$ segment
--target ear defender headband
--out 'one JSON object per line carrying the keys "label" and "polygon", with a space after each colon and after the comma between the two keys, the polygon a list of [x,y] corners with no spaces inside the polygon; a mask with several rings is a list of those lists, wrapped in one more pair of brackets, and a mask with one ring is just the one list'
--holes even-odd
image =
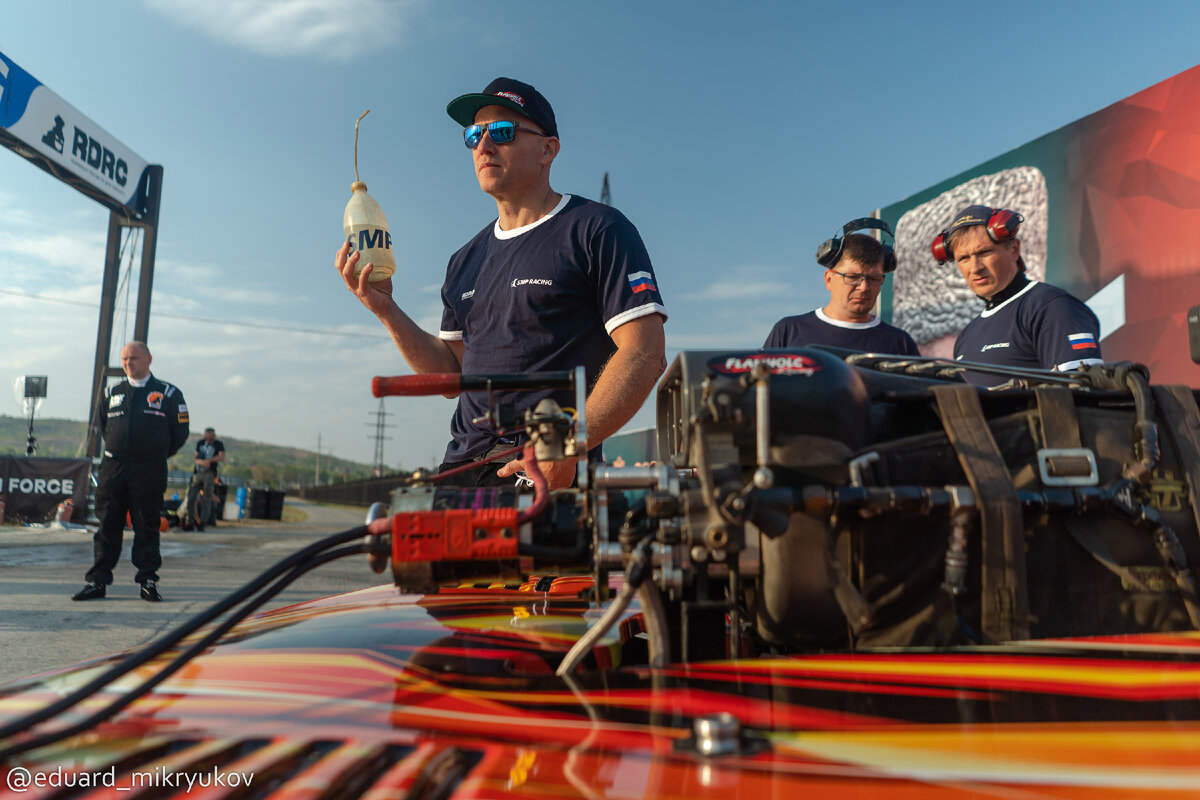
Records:
{"label": "ear defender headband", "polygon": [[[1015,237],[1024,219],[1022,215],[1014,211],[1003,209],[992,209],[991,214],[986,224],[986,228],[989,238],[996,243],[1002,243]],[[951,228],[946,228],[936,236],[931,245],[931,253],[940,265],[955,259],[949,243]]]}
{"label": "ear defender headband", "polygon": [[[859,218],[846,223],[842,228],[841,234],[825,241],[816,249],[816,262],[827,269],[833,268],[841,256],[846,235],[863,230],[879,230],[891,237],[894,242],[894,233],[885,221],[875,218]],[[894,271],[897,266],[893,246],[881,242],[884,251],[883,264],[883,272],[888,273]]]}

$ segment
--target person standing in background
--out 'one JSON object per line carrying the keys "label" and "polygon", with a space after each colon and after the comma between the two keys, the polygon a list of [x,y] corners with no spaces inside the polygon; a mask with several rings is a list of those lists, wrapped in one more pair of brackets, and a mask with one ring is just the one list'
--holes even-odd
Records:
{"label": "person standing in background", "polygon": [[160,517],[167,480],[167,459],[181,448],[189,434],[189,415],[182,391],[150,374],[152,355],[144,342],[131,341],[121,349],[121,365],[127,377],[108,392],[104,412],[98,415],[105,444],[96,490],[96,505],[100,526],[93,538],[94,563],[85,575],[86,585],[71,598],[80,601],[104,598],[122,549],[123,534],[127,515],[134,532],[131,560],[137,570],[134,580],[140,585],[142,600],[161,602],[157,571],[162,562],[160,550]]}
{"label": "person standing in background", "polygon": [[[181,526],[183,531],[198,530],[203,531],[207,520],[211,517],[215,502],[214,492],[218,474],[218,464],[225,460],[225,448],[223,442],[215,438],[215,430],[210,427],[205,429],[203,436],[197,443],[193,457],[194,473],[191,479],[184,508],[185,512]],[[203,491],[204,503],[202,510],[197,508],[198,494]]]}

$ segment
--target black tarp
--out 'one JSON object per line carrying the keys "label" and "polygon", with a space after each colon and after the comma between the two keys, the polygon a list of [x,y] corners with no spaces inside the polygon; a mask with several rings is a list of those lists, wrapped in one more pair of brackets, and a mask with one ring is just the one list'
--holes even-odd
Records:
{"label": "black tarp", "polygon": [[86,521],[91,467],[90,459],[24,457],[19,456],[0,456],[0,499],[4,504],[3,521],[8,522],[48,523],[54,520],[60,504],[70,498],[74,507],[70,521],[81,522]]}

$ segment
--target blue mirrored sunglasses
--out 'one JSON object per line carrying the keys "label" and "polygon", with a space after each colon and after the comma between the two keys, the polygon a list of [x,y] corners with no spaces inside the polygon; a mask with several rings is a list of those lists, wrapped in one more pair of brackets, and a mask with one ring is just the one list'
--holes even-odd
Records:
{"label": "blue mirrored sunglasses", "polygon": [[517,128],[536,135],[549,138],[549,135],[518,124],[510,121],[499,121],[481,125],[472,125],[464,129],[464,144],[470,149],[475,149],[481,141],[485,132],[494,144],[500,145],[510,143],[514,140]]}

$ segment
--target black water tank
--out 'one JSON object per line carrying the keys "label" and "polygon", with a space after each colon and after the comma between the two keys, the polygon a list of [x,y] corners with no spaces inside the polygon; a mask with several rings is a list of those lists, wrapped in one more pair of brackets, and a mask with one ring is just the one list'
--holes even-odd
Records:
{"label": "black water tank", "polygon": [[285,494],[283,491],[272,491],[270,490],[266,492],[265,518],[271,520],[281,520]]}
{"label": "black water tank", "polygon": [[268,503],[268,494],[267,490],[261,489],[253,489],[248,493],[246,509],[246,517],[253,519],[267,519]]}

